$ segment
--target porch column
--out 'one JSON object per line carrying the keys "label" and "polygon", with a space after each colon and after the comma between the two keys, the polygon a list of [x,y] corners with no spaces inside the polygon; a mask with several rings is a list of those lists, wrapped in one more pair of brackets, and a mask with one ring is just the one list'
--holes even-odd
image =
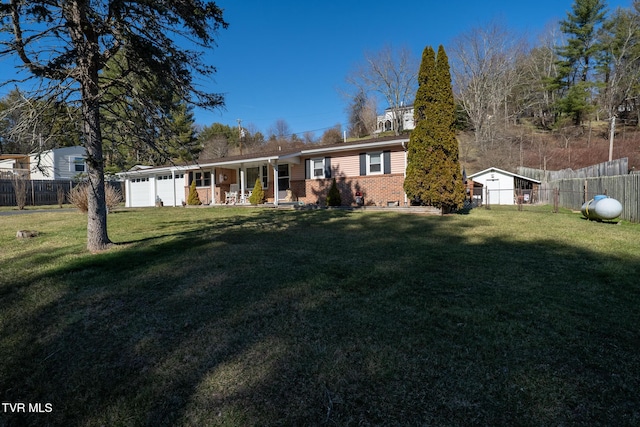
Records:
{"label": "porch column", "polygon": [[217,204],[216,196],[215,192],[216,182],[216,170],[214,166],[211,171],[211,198],[210,205],[214,205]]}
{"label": "porch column", "polygon": [[240,166],[240,202],[244,204],[245,202],[245,190],[246,186],[245,179],[245,173],[244,166],[242,163]]}
{"label": "porch column", "polygon": [[273,185],[274,191],[274,206],[278,207],[279,180],[279,176],[277,159],[272,164],[274,176],[274,181]]}

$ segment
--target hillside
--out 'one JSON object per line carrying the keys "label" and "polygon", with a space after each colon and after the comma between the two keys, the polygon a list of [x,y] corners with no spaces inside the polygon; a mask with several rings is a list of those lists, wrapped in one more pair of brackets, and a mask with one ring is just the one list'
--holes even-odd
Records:
{"label": "hillside", "polygon": [[[469,174],[494,166],[513,171],[519,166],[550,170],[577,169],[609,160],[609,134],[606,122],[595,122],[590,125],[574,126],[557,131],[545,132],[534,130],[524,125],[511,127],[509,135],[497,138],[494,143],[482,150],[476,148],[473,141],[473,133],[464,133],[459,135],[460,145],[460,159]],[[636,169],[640,170],[640,129],[635,126],[617,126],[613,146],[613,159],[628,157],[630,170]]]}

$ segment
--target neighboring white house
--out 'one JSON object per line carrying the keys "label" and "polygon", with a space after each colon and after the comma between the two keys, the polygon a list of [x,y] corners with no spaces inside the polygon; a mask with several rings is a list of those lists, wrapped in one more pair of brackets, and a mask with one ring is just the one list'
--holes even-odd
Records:
{"label": "neighboring white house", "polygon": [[540,181],[493,167],[468,176],[469,179],[476,183],[482,183],[484,190],[484,203],[489,205],[493,204],[498,205],[512,205],[517,203],[519,196],[522,203],[532,203],[536,201]]}
{"label": "neighboring white house", "polygon": [[[394,110],[391,108],[387,108],[382,115],[377,116],[377,124],[375,133],[378,133],[395,130]],[[402,124],[402,130],[412,130],[415,128],[414,117],[414,112],[413,105],[399,107],[399,112],[401,116]]]}
{"label": "neighboring white house", "polygon": [[29,155],[30,180],[70,180],[78,175],[86,172],[86,149],[81,146],[74,146],[72,147],[66,147],[49,150]]}

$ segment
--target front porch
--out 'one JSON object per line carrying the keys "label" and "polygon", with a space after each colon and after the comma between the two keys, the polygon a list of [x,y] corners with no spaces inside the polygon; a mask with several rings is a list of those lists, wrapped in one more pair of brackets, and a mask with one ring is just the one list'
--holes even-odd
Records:
{"label": "front porch", "polygon": [[295,168],[300,162],[298,157],[294,156],[286,158],[286,162],[281,162],[281,157],[269,157],[247,160],[232,160],[204,166],[199,170],[190,172],[185,187],[185,201],[188,194],[192,180],[196,180],[196,189],[203,204],[212,205],[250,205],[249,199],[257,182],[259,181],[265,194],[265,201],[276,206],[281,202],[292,202],[295,198],[291,190],[291,178]]}

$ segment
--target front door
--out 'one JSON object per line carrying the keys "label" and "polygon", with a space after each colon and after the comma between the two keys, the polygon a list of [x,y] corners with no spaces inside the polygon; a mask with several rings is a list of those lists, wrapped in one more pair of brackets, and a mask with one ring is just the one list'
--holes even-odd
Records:
{"label": "front door", "polygon": [[290,188],[289,164],[283,164],[278,166],[278,187],[280,191],[286,190]]}
{"label": "front door", "polygon": [[286,192],[290,187],[290,181],[289,164],[282,164],[278,166],[278,188],[279,192],[278,197],[279,200],[286,198]]}

